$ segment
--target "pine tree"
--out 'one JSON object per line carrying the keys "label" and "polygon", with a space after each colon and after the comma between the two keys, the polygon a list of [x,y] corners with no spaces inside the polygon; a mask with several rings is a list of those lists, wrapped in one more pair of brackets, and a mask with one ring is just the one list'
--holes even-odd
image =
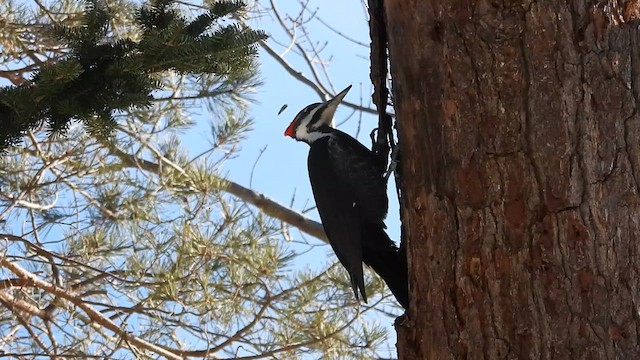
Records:
{"label": "pine tree", "polygon": [[52,133],[65,132],[71,120],[81,120],[92,135],[107,138],[115,125],[114,114],[136,107],[149,107],[154,97],[154,91],[163,89],[157,74],[170,70],[185,74],[201,75],[205,74],[233,78],[248,72],[254,62],[255,42],[265,38],[265,33],[234,24],[220,25],[219,20],[235,16],[242,12],[246,5],[240,1],[218,1],[213,3],[208,10],[190,21],[173,8],[175,0],[155,0],[136,9],[134,25],[137,29],[136,39],[129,37],[120,38],[113,36],[112,19],[108,6],[102,0],[88,0],[83,14],[76,25],[49,25],[50,35],[68,51],[58,61],[44,63],[27,83],[0,89],[0,150],[18,142],[28,129],[32,129],[44,122]]}
{"label": "pine tree", "polygon": [[[0,353],[18,358],[209,358],[374,358],[387,332],[368,315],[382,309],[381,282],[374,278],[366,285],[373,296],[367,306],[356,306],[346,276],[328,261],[316,268],[301,267],[300,256],[317,247],[318,242],[291,244],[288,227],[256,204],[269,199],[224,178],[226,160],[238,155],[239,145],[254,123],[246,116],[248,94],[259,84],[251,55],[251,32],[234,24],[235,13],[219,24],[220,1],[192,8],[181,3],[155,2],[143,8],[126,0],[113,0],[87,8],[74,0],[53,1],[49,8],[22,8],[15,2],[0,2],[0,45],[0,77],[15,82],[3,92],[5,112],[33,116],[35,127],[21,129],[23,144],[8,148],[0,160]],[[195,114],[212,119],[209,145],[200,153],[191,153],[182,133],[200,131],[204,128],[192,120]],[[248,45],[237,47],[216,38],[241,39]],[[19,92],[39,94],[22,100]],[[64,129],[64,137],[50,134]],[[225,51],[202,51],[216,47]],[[198,53],[208,60],[198,61]]]}

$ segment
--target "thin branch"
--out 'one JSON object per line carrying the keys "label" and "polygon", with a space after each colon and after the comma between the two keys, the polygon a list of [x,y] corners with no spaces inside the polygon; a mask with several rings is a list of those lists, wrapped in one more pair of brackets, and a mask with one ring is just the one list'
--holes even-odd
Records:
{"label": "thin branch", "polygon": [[71,303],[84,311],[92,321],[113,332],[121,338],[135,346],[145,349],[170,359],[181,360],[182,358],[171,351],[146,341],[133,335],[122,329],[115,323],[101,314],[99,311],[88,305],[75,293],[52,284],[45,281],[10,260],[5,256],[0,257],[0,265],[5,267],[19,277],[32,283],[38,288],[54,295]]}
{"label": "thin branch", "polygon": [[47,311],[40,309],[36,306],[23,300],[17,299],[5,292],[0,291],[0,303],[6,307],[14,311],[19,312],[25,312],[43,319],[49,319],[49,315]]}
{"label": "thin branch", "polygon": [[[260,193],[229,180],[218,178],[217,180],[222,184],[220,190],[224,191],[256,207],[269,216],[275,218],[298,228],[302,231],[308,234],[326,242],[328,241],[325,233],[322,224],[311,219],[280,204]],[[136,157],[121,150],[113,145],[109,145],[110,152],[119,158],[125,167],[136,168],[151,172],[155,174],[160,174],[161,170],[161,166],[156,163]],[[157,153],[156,156],[166,164],[187,175],[184,169]]]}
{"label": "thin branch", "polygon": [[[21,237],[9,234],[4,234],[0,233],[0,239],[7,239],[13,241],[19,241],[24,243],[27,248],[36,254],[45,258],[52,257],[71,264],[88,269],[97,273],[98,275],[75,284],[71,285],[71,289],[75,291],[101,279],[108,277],[123,283],[138,285],[147,285],[151,286],[158,285],[154,282],[134,281],[128,280],[118,275],[118,271],[105,271],[98,268],[61,255],[47,250],[34,243],[27,240]],[[23,279],[5,279],[0,281],[0,289],[19,286],[26,286],[30,284]]]}
{"label": "thin branch", "polygon": [[253,320],[243,327],[237,330],[233,335],[229,336],[226,340],[219,344],[212,347],[212,348],[204,350],[186,351],[179,353],[183,356],[202,357],[210,357],[212,353],[219,351],[230,344],[240,339],[244,333],[245,333],[257,324],[258,321],[262,318],[266,311],[271,305],[271,303],[268,299],[262,306],[258,312],[254,317]]}
{"label": "thin branch", "polygon": [[[330,99],[330,95],[323,91],[322,88],[298,71],[283,58],[279,56],[279,54],[265,42],[263,40],[258,44],[292,76],[292,77],[306,85],[316,92],[321,99],[326,100]],[[342,101],[341,104],[350,108],[370,114],[377,114],[377,110],[346,101]]]}
{"label": "thin branch", "polygon": [[[323,93],[328,93],[327,89],[322,86],[322,83],[318,73],[313,65],[313,61],[309,57],[307,53],[296,39],[294,34],[289,29],[280,15],[273,0],[270,0],[270,4],[274,14],[276,18],[280,24],[282,28],[293,41],[294,46],[299,50],[301,55],[307,64],[315,80],[315,84],[322,89]],[[295,20],[293,23],[296,24]]]}
{"label": "thin branch", "polygon": [[17,325],[12,327],[1,340],[0,338],[0,344],[6,344],[11,340],[9,339],[15,338],[16,333],[20,330],[21,326],[19,325]]}
{"label": "thin branch", "polygon": [[47,347],[42,341],[38,335],[39,334],[36,334],[28,320],[23,317],[19,312],[14,312],[15,318],[30,335],[31,339],[33,339],[36,344],[46,352],[48,347]]}
{"label": "thin branch", "polygon": [[254,162],[254,163],[251,170],[249,182],[249,187],[252,188],[253,186],[253,179],[255,170],[260,159],[266,150],[267,149],[267,145],[265,145],[261,150],[260,148],[259,154]]}
{"label": "thin branch", "polygon": [[353,38],[349,36],[337,29],[333,27],[323,20],[322,19],[321,17],[317,16],[316,18],[319,22],[330,30],[338,35],[343,38],[355,44],[356,44],[365,48],[369,48],[369,45],[368,45]]}
{"label": "thin branch", "polygon": [[[275,355],[284,352],[290,351],[304,347],[307,347],[330,338],[344,330],[350,326],[358,319],[359,319],[361,314],[357,314],[357,315],[345,323],[345,324],[334,331],[323,336],[315,339],[284,346],[280,348],[265,352],[257,355],[249,356],[236,357],[232,358],[238,360],[250,360],[273,357]],[[363,312],[370,311],[368,310],[373,309],[375,305],[364,310]],[[382,300],[378,300],[377,304]],[[224,360],[231,360],[230,358]]]}
{"label": "thin branch", "polygon": [[60,358],[71,359],[97,359],[104,360],[106,357],[99,355],[86,355],[70,354],[72,355],[66,354],[50,354],[30,352],[18,353],[2,352],[2,358],[15,358],[19,359],[48,357],[52,359]]}
{"label": "thin branch", "polygon": [[379,119],[378,122],[378,131],[377,138],[374,144],[374,150],[378,155],[381,162],[386,166],[389,153],[389,147],[394,145],[391,116],[386,111],[389,92],[386,86],[386,81],[388,72],[387,63],[387,39],[384,14],[384,10],[382,4],[382,0],[369,0],[371,49],[371,63],[370,78],[374,87],[373,101],[376,106]]}

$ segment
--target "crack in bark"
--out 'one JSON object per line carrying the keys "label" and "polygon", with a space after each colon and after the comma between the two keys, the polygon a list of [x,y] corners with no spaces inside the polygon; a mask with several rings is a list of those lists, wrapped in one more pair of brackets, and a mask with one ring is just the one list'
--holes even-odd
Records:
{"label": "crack in bark", "polygon": [[533,138],[534,134],[535,134],[532,123],[531,98],[531,84],[532,80],[531,75],[531,65],[526,44],[526,30],[522,32],[522,37],[520,40],[520,48],[522,60],[524,64],[523,69],[525,88],[525,95],[523,99],[524,103],[523,106],[525,110],[524,123],[524,129],[525,133],[522,138],[524,139],[526,152],[524,158],[527,159],[532,171],[533,171],[535,182],[532,184],[533,190],[537,192],[539,197],[538,201],[543,202],[545,201],[542,176],[542,170],[541,170],[533,157],[535,151],[532,144],[535,142]]}
{"label": "crack in bark", "polygon": [[630,141],[629,123],[634,117],[637,121],[638,111],[638,107],[640,104],[640,41],[638,41],[638,33],[630,33],[631,41],[631,80],[630,84],[634,102],[632,114],[623,121],[624,127],[624,144],[629,163],[630,163],[632,179],[634,184],[636,193],[640,192],[640,187],[638,179],[640,176],[638,166],[631,155],[633,153],[629,147]]}

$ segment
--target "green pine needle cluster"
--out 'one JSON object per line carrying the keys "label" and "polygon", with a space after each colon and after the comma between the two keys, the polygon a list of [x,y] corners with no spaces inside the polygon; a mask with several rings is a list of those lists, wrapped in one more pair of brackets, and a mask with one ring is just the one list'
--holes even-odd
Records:
{"label": "green pine needle cluster", "polygon": [[185,74],[211,74],[230,77],[241,76],[252,67],[256,51],[256,43],[267,36],[263,32],[241,27],[234,23],[222,25],[219,20],[236,16],[247,6],[241,1],[217,1],[204,13],[189,21],[171,6],[176,0],[154,0],[137,10],[136,20],[141,36],[136,39],[115,39],[110,28],[111,15],[101,0],[89,0],[81,26],[68,27],[55,25],[51,27],[52,35],[68,49],[68,55],[56,63],[44,63],[27,84],[0,89],[0,150],[19,143],[26,130],[45,124],[52,133],[64,132],[72,120],[82,121],[93,136],[108,137],[115,124],[113,113],[136,107],[147,107],[153,98],[152,92],[162,88],[156,74],[169,70]]}

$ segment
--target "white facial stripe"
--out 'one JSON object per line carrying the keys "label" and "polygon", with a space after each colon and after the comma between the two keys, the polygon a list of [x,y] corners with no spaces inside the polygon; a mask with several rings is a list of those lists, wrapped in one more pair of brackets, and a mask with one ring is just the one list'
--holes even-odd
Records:
{"label": "white facial stripe", "polygon": [[316,113],[316,112],[323,106],[319,105],[315,107],[305,116],[305,117],[302,122],[301,121],[300,127],[308,128],[311,124],[310,123],[314,117]]}
{"label": "white facial stripe", "polygon": [[339,104],[351,87],[351,85],[327,102],[312,104],[303,109],[297,116],[295,120],[297,122],[294,128],[295,132],[294,136],[297,140],[304,141],[310,144],[316,140],[331,135],[320,130],[324,126],[333,127],[333,117]]}
{"label": "white facial stripe", "polygon": [[309,143],[311,143],[321,138],[326,137],[332,135],[329,133],[324,133],[315,131],[310,133],[307,128],[308,127],[300,125],[296,130],[295,137],[299,140],[305,141]]}
{"label": "white facial stripe", "polygon": [[315,114],[321,107],[320,105],[312,109],[301,121],[296,128],[295,135],[296,139],[312,142],[319,138],[323,135],[315,132],[310,133],[309,130],[310,123],[312,120]]}

